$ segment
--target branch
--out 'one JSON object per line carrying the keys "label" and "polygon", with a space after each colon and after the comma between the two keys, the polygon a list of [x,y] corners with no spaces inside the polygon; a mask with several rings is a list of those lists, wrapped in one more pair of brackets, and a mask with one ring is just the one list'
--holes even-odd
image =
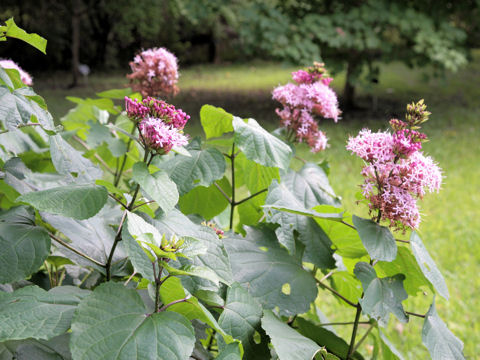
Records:
{"label": "branch", "polygon": [[127,205],[125,204],[120,200],[116,198],[116,197],[109,193],[108,195],[118,203],[124,208],[126,209],[127,207]]}
{"label": "branch", "polygon": [[[340,325],[352,325],[356,323],[352,322],[333,322],[331,323],[324,323],[317,325],[319,326],[323,326]],[[367,321],[359,321],[358,324],[371,324],[371,322]]]}
{"label": "branch", "polygon": [[[114,174],[116,174],[115,173],[101,157],[96,153],[95,152],[94,156],[99,162],[109,173]],[[74,141],[75,140],[84,147],[87,151],[91,150],[91,148],[81,139],[77,136],[73,136]]]}
{"label": "branch", "polygon": [[81,256],[99,266],[104,267],[105,265],[87,255],[76,249],[53,234],[51,233],[49,233],[49,235],[52,239],[70,250],[75,253]]}
{"label": "branch", "polygon": [[348,304],[352,306],[353,307],[358,308],[360,307],[356,304],[347,299],[342,295],[332,288],[316,279],[316,281],[318,284],[320,286],[330,291],[334,294],[340,298]]}
{"label": "branch", "polygon": [[399,239],[395,239],[396,241],[404,243],[408,243],[409,245],[410,241],[406,240]]}
{"label": "branch", "polygon": [[[357,350],[361,344],[367,337],[372,330],[374,326],[372,323],[371,325],[367,330],[366,332],[362,337],[357,343],[353,349],[352,354],[354,354]],[[360,325],[360,322],[359,323]]]}
{"label": "branch", "polygon": [[152,201],[147,201],[143,203],[139,204],[135,206],[131,209],[132,211],[140,207],[148,204],[151,203],[155,202],[155,200],[150,200]]}
{"label": "branch", "polygon": [[232,200],[230,198],[219,185],[215,182],[214,183],[215,187],[217,188],[226,199],[229,203],[230,204],[232,204]]}
{"label": "branch", "polygon": [[417,317],[424,318],[427,316],[420,314],[407,311],[405,313],[409,315],[415,316]]}
{"label": "branch", "polygon": [[235,206],[239,205],[261,194],[264,192],[268,191],[268,188],[264,188],[266,189],[263,189],[239,201],[234,203]]}
{"label": "branch", "polygon": [[188,302],[188,300],[191,296],[189,294],[188,296],[182,299],[176,300],[166,305],[162,306],[159,310],[159,312],[165,311],[167,308],[173,305],[184,302]]}

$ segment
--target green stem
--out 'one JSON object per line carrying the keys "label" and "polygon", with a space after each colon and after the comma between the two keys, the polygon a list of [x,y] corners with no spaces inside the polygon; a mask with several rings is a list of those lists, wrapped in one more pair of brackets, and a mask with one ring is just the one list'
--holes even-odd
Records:
{"label": "green stem", "polygon": [[235,209],[236,204],[235,203],[235,155],[234,157],[235,151],[235,143],[233,143],[232,146],[232,150],[230,158],[231,160],[231,168],[232,188],[231,208],[230,215],[230,230],[233,229],[234,207]]}
{"label": "green stem", "polygon": [[105,265],[87,255],[76,249],[56,236],[50,233],[49,234],[49,235],[52,239],[73,252],[81,256],[95,264],[102,267]]}
{"label": "green stem", "polygon": [[352,354],[356,352],[359,347],[362,343],[367,337],[372,330],[374,326],[372,323],[371,325],[366,332],[362,337],[357,343],[354,348],[352,352]]}
{"label": "green stem", "polygon": [[269,190],[268,189],[268,188],[264,189],[263,189],[237,202],[234,202],[235,207],[236,206],[241,204],[263,193]]}
{"label": "green stem", "polygon": [[[130,137],[129,140],[127,144],[127,147],[125,155],[123,157],[121,165],[119,169],[117,168],[115,172],[114,185],[116,187],[117,187],[120,181],[126,162],[127,158],[128,151],[130,150],[131,142],[132,144],[132,140]],[[134,125],[131,132],[132,136],[134,133],[136,128],[135,125]]]}
{"label": "green stem", "polygon": [[353,354],[355,349],[355,341],[359,323],[361,312],[361,307],[358,303],[357,307],[355,319],[350,342],[349,349],[347,355],[346,360],[349,360]]}

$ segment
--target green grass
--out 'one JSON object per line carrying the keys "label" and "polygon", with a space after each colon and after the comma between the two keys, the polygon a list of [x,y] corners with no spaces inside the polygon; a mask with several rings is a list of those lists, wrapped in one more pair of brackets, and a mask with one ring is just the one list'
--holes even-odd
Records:
{"label": "green grass", "polygon": [[[449,302],[437,297],[437,307],[440,315],[447,323],[452,331],[465,342],[465,355],[473,360],[480,351],[480,303],[479,299],[480,279],[477,275],[480,271],[480,206],[480,144],[478,138],[480,134],[480,89],[477,85],[480,77],[480,60],[478,59],[467,68],[443,79],[425,80],[420,71],[412,71],[399,64],[384,66],[378,86],[359,90],[359,104],[364,108],[346,115],[338,124],[326,121],[320,126],[330,138],[330,148],[322,154],[312,155],[305,147],[299,146],[300,155],[313,161],[329,160],[331,167],[330,179],[335,191],[343,197],[345,209],[358,214],[366,210],[355,204],[355,194],[362,179],[359,173],[362,163],[345,151],[344,145],[349,135],[355,135],[362,127],[385,128],[391,116],[403,116],[405,103],[424,98],[433,114],[424,128],[430,139],[423,149],[435,158],[443,169],[445,176],[443,188],[439,194],[428,195],[421,204],[423,219],[420,230],[423,240],[445,277],[452,297]],[[275,126],[275,106],[270,96],[271,89],[278,84],[287,82],[293,69],[274,64],[259,64],[250,65],[220,66],[198,66],[182,70],[180,81],[181,94],[171,101],[193,116],[186,131],[192,134],[201,134],[198,118],[199,108],[206,103],[223,107],[228,111],[243,117],[254,117],[270,129]],[[63,99],[66,95],[93,96],[95,92],[124,85],[125,81],[121,74],[92,76],[88,86],[66,91],[58,85],[65,76],[37,80],[36,90],[46,98],[52,112],[59,119],[72,105]],[[410,323],[402,327],[392,320],[390,335],[407,359],[428,359],[428,353],[421,343],[421,319],[411,318]],[[339,308],[330,294],[321,292],[319,302],[332,321],[353,320],[354,310]],[[431,293],[414,301],[407,300],[405,308],[423,314],[431,301]],[[343,74],[339,74],[332,85],[339,90],[343,82]],[[348,335],[350,328],[338,329],[341,334]],[[377,109],[372,109],[374,100],[378,103]]]}

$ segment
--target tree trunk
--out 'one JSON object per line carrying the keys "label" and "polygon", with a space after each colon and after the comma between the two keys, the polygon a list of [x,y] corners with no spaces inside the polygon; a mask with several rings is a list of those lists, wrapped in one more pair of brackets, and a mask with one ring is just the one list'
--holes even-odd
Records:
{"label": "tree trunk", "polygon": [[346,79],[343,94],[343,107],[345,110],[349,110],[355,107],[354,97],[355,93],[355,89],[354,82],[355,72],[358,66],[355,59],[349,59],[347,64],[347,68]]}

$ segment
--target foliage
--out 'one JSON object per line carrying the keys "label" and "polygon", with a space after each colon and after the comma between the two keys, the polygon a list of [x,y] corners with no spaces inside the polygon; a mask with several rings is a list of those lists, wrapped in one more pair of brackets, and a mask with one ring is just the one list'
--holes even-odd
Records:
{"label": "foliage", "polygon": [[[4,133],[0,135],[1,183],[5,193],[0,220],[2,245],[13,248],[10,256],[29,255],[17,262],[5,258],[0,264],[0,274],[7,274],[0,291],[0,352],[7,359],[19,358],[28,346],[30,358],[96,359],[100,356],[111,359],[140,358],[187,359],[193,354],[194,358],[249,359],[270,357],[281,359],[362,359],[360,345],[367,336],[375,338],[375,351],[399,358],[380,328],[386,324],[391,313],[407,322],[410,315],[424,318],[423,340],[434,360],[445,358],[463,359],[461,341],[449,331],[432,306],[425,316],[404,310],[402,302],[412,293],[403,285],[414,278],[417,285],[427,292],[432,284],[443,297],[446,289],[439,272],[417,234],[399,251],[390,229],[376,222],[345,214],[323,167],[308,162],[297,172],[292,165],[295,147],[265,130],[253,119],[245,120],[210,106],[201,111],[206,132],[217,139],[206,144],[195,138],[186,148],[171,151],[152,147],[142,136],[138,119],[129,119],[109,97],[114,92],[106,92],[99,99],[76,100],[77,105],[63,120],[65,132],[14,101],[1,101],[5,111],[0,113]],[[319,288],[326,289],[357,311],[349,344],[328,330],[317,314],[315,302]],[[18,90],[23,102],[33,102],[48,115],[44,101],[30,89],[20,84],[17,72],[4,73],[0,87],[10,94]],[[360,283],[365,293],[347,294],[332,279],[341,269],[353,283]],[[387,267],[405,252],[419,267]],[[357,331],[363,313],[368,330],[357,342]],[[122,152],[111,148],[112,138],[124,144]],[[44,152],[50,154],[51,161],[37,165]],[[214,194],[221,196],[210,204],[203,203]],[[194,215],[181,213],[189,204]],[[217,225],[205,226],[204,219],[212,219]],[[229,229],[223,235],[211,227]],[[8,122],[15,112],[22,116]],[[383,247],[384,240],[396,245]]]}

